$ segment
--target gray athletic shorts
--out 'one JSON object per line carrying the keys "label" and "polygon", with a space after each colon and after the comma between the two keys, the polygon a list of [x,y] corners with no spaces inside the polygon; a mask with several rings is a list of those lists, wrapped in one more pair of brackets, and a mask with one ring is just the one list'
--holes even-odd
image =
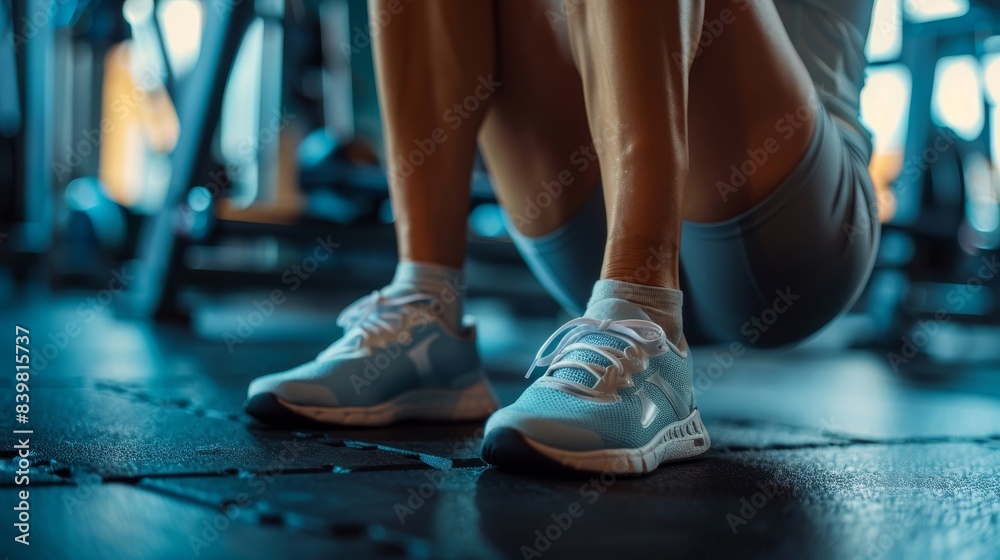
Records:
{"label": "gray athletic shorts", "polygon": [[875,196],[868,170],[868,160],[860,136],[848,126],[835,121],[825,110],[821,110],[814,138],[797,169],[768,198],[740,216],[717,224],[683,224],[681,261],[682,285],[686,298],[685,331],[691,341],[715,342],[736,340],[759,346],[774,346],[798,342],[817,332],[854,303],[870,276],[878,248],[880,232]]}
{"label": "gray athletic shorts", "polygon": [[[880,227],[863,139],[853,128],[834,119],[822,106],[814,137],[798,168],[766,199],[740,216],[720,223],[683,225],[681,261],[681,288],[684,293],[684,331],[690,344],[741,342],[751,346],[770,347],[800,342],[818,331],[855,302],[871,274],[878,246]],[[508,224],[514,240],[528,264],[546,288],[571,314],[580,315],[585,307],[593,284],[599,277],[606,229],[602,198],[598,192],[581,214],[555,234],[541,238],[526,238]]]}

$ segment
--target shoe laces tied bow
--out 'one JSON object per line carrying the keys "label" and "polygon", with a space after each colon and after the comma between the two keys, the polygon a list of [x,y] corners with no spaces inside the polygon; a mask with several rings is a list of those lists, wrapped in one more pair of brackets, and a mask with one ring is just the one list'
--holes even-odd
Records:
{"label": "shoe laces tied bow", "polygon": [[[541,382],[559,389],[591,398],[611,395],[617,397],[617,389],[633,386],[632,376],[647,370],[650,358],[666,353],[668,347],[663,329],[653,322],[639,319],[604,320],[582,317],[568,322],[555,332],[542,346],[525,377],[529,378],[537,367],[548,367]],[[553,377],[550,373],[563,368],[571,368],[586,371],[597,380],[591,388],[569,380]],[[627,347],[623,350],[610,346],[581,341],[585,336],[596,333],[605,334],[626,342]],[[606,366],[567,357],[573,351],[590,351],[602,356],[610,363]],[[549,354],[543,354],[557,338],[559,343]]]}
{"label": "shoe laces tied bow", "polygon": [[[339,314],[336,323],[344,329],[345,336],[330,346],[319,355],[318,359],[323,360],[344,351],[357,349],[372,337],[384,332],[404,327],[403,317],[415,311],[413,304],[423,302],[432,302],[435,298],[429,294],[417,293],[400,296],[385,296],[377,290],[351,304]],[[355,331],[355,336],[347,336],[348,331]]]}

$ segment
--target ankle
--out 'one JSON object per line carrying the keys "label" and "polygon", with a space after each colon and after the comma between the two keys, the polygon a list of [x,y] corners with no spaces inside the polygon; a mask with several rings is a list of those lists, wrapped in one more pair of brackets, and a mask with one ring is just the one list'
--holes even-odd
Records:
{"label": "ankle", "polygon": [[433,311],[443,322],[456,331],[461,330],[466,286],[463,270],[430,263],[408,261],[401,261],[397,266],[395,274],[389,285],[382,289],[382,293],[389,296],[420,292],[436,298],[437,302],[433,307]]}
{"label": "ankle", "polygon": [[678,252],[665,244],[655,245],[650,244],[634,250],[627,250],[608,251],[602,268],[601,279],[619,281],[639,285],[660,288],[679,289],[679,261]]}
{"label": "ankle", "polygon": [[683,341],[683,323],[682,319],[683,293],[676,289],[648,286],[622,281],[604,279],[595,283],[588,307],[603,299],[614,298],[625,300],[635,304],[647,314],[653,322],[657,324],[664,330],[667,340],[679,348]]}

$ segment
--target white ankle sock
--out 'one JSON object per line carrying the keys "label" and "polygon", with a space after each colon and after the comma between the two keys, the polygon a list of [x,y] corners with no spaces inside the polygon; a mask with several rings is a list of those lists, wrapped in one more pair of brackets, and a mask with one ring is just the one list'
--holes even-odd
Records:
{"label": "white ankle sock", "polygon": [[683,336],[682,308],[683,302],[683,293],[679,290],[649,286],[614,280],[598,280],[594,286],[588,307],[601,300],[611,298],[621,299],[634,303],[648,315],[652,321],[658,324],[664,331],[668,340],[674,344],[679,345]]}
{"label": "white ankle sock", "polygon": [[387,296],[399,296],[419,292],[434,296],[440,300],[432,306],[435,312],[440,311],[439,315],[442,321],[457,331],[461,331],[465,291],[464,274],[462,270],[429,263],[421,263],[410,261],[399,261],[394,276],[390,284],[380,291]]}

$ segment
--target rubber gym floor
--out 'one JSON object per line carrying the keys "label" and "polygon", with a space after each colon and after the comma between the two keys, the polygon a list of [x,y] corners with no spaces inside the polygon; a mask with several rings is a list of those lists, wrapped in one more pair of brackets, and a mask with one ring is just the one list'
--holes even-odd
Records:
{"label": "rubber gym floor", "polygon": [[[997,558],[1000,550],[1000,393],[996,366],[933,362],[918,352],[901,363],[883,351],[845,350],[822,339],[786,353],[757,353],[724,347],[696,349],[698,401],[713,441],[712,450],[697,460],[663,466],[650,476],[525,476],[486,467],[477,456],[482,424],[410,425],[380,429],[279,429],[256,424],[241,411],[246,385],[252,378],[309,360],[334,338],[333,316],[318,310],[297,325],[317,324],[310,337],[284,340],[261,331],[229,350],[208,312],[191,328],[128,321],[88,304],[83,295],[29,296],[0,311],[5,323],[30,327],[35,361],[30,383],[29,487],[14,484],[19,463],[12,446],[5,446],[0,495],[7,537],[2,548],[12,558],[600,558],[767,557],[790,558]],[[535,349],[558,324],[555,320],[521,325],[515,340],[498,336],[512,327],[495,321],[481,326],[485,360],[505,404],[530,382],[521,376]],[[29,548],[13,542],[20,491],[29,490]],[[14,380],[0,384],[0,399],[12,411],[0,417],[3,432],[24,428],[14,416]]]}

